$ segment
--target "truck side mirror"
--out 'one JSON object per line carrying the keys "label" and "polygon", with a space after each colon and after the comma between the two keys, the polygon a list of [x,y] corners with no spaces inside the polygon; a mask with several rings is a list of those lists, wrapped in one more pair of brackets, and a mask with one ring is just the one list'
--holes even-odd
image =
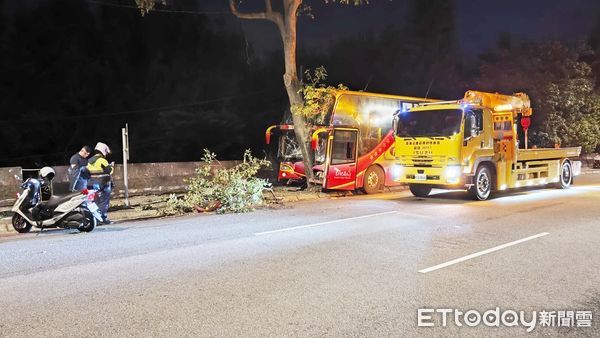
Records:
{"label": "truck side mirror", "polygon": [[465,141],[469,139],[474,136],[473,131],[474,131],[473,124],[473,116],[470,114],[469,114],[465,116],[464,129],[464,139]]}
{"label": "truck side mirror", "polygon": [[479,130],[477,124],[477,120],[475,116],[470,112],[469,112],[465,114],[463,147],[464,146],[466,146],[468,141],[473,137],[479,135]]}
{"label": "truck side mirror", "polygon": [[472,115],[470,121],[471,119],[471,135],[474,136],[478,136],[479,134],[479,128],[477,123],[477,119],[476,116]]}
{"label": "truck side mirror", "polygon": [[392,123],[393,127],[393,131],[394,135],[397,135],[398,123],[399,116],[398,118],[399,111],[398,111],[393,115],[393,119]]}

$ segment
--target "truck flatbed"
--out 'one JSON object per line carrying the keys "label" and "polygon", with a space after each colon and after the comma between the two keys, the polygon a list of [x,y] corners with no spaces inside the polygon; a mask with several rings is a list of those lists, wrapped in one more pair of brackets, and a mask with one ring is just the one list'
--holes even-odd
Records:
{"label": "truck flatbed", "polygon": [[581,147],[569,147],[567,148],[549,148],[527,149],[519,149],[517,157],[518,161],[532,161],[539,160],[558,159],[563,158],[578,157],[581,151]]}

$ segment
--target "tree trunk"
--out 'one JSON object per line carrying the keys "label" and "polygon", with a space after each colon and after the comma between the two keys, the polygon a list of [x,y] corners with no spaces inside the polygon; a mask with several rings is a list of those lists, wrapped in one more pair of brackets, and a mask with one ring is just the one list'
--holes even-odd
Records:
{"label": "tree trunk", "polygon": [[298,0],[284,0],[284,28],[281,32],[283,44],[285,60],[285,73],[283,77],[284,83],[287,93],[289,99],[295,134],[298,143],[302,154],[307,185],[310,187],[314,178],[312,167],[314,163],[314,153],[310,147],[309,130],[304,116],[295,113],[294,108],[303,104],[303,99],[300,93],[301,85],[297,74],[296,51],[296,45],[297,9],[301,2]]}
{"label": "tree trunk", "polygon": [[269,20],[276,24],[281,36],[283,45],[285,60],[285,73],[283,78],[290,104],[295,134],[297,140],[303,157],[304,168],[308,187],[311,186],[314,175],[312,169],[314,161],[314,157],[312,149],[310,148],[309,131],[307,127],[306,119],[302,116],[294,113],[295,108],[303,104],[303,98],[299,92],[301,87],[297,72],[296,56],[297,20],[298,8],[302,4],[302,0],[282,0],[283,12],[273,11],[271,3],[271,0],[265,0],[265,11],[254,13],[239,13],[235,0],[229,0],[230,8],[233,14],[237,17],[243,19],[250,19]]}
{"label": "tree trunk", "polygon": [[[312,179],[315,177],[312,169],[314,162],[314,152],[309,145],[310,144],[309,133],[310,132],[305,119],[302,115],[294,113],[292,108],[292,118],[294,126],[294,132],[302,154],[307,184],[310,188],[312,184]],[[301,105],[303,101],[301,96],[298,92],[300,89],[300,85],[297,78],[290,82],[286,82],[285,85],[288,95],[291,107],[297,105]],[[287,72],[284,78],[287,79]]]}

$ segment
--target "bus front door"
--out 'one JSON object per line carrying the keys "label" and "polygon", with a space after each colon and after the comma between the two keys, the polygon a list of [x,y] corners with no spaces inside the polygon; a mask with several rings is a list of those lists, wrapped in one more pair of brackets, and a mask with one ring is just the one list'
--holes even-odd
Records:
{"label": "bus front door", "polygon": [[327,172],[324,188],[328,189],[343,190],[356,190],[356,170],[358,131],[357,129],[336,128],[333,132],[333,136],[329,138],[328,149],[330,156],[326,170]]}

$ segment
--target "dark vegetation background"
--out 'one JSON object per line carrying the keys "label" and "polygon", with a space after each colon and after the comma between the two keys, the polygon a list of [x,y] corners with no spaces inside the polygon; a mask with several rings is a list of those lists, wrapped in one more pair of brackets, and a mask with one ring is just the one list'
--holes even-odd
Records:
{"label": "dark vegetation background", "polygon": [[[252,148],[256,156],[265,153],[264,131],[268,126],[279,122],[287,108],[287,98],[282,84],[283,60],[275,38],[261,37],[263,26],[256,30],[227,14],[223,5],[213,12],[204,14],[155,12],[141,18],[132,1],[39,0],[19,1],[0,0],[0,166],[39,167],[43,165],[63,165],[81,145],[104,141],[112,147],[117,163],[121,158],[121,128],[129,122],[132,162],[190,161],[200,159],[204,147],[217,153],[220,159],[240,159],[245,148]],[[448,99],[459,99],[468,88],[509,93],[522,90],[531,95],[535,109],[533,125],[538,128],[532,140],[544,145],[561,136],[562,143],[586,143],[586,151],[593,151],[598,145],[600,119],[595,80],[600,72],[600,22],[598,18],[583,38],[563,36],[557,41],[543,37],[501,32],[485,39],[487,43],[479,49],[461,42],[466,34],[475,33],[458,20],[456,2],[437,0],[395,1],[385,6],[398,6],[397,19],[384,18],[385,25],[376,25],[377,17],[365,16],[367,23],[329,22],[318,32],[319,22],[328,22],[328,14],[320,5],[315,8],[316,19],[302,18],[300,25],[309,27],[311,41],[299,36],[299,64],[306,70],[322,65],[328,70],[330,84],[344,83],[349,89]],[[202,1],[169,0],[167,9],[203,12]],[[573,127],[585,135],[564,137],[565,131],[552,125],[577,123],[586,122]],[[331,30],[332,25],[356,26],[342,33]],[[556,23],[569,30],[569,22]],[[350,8],[359,18],[361,9]],[[565,95],[580,103],[570,104]]]}

